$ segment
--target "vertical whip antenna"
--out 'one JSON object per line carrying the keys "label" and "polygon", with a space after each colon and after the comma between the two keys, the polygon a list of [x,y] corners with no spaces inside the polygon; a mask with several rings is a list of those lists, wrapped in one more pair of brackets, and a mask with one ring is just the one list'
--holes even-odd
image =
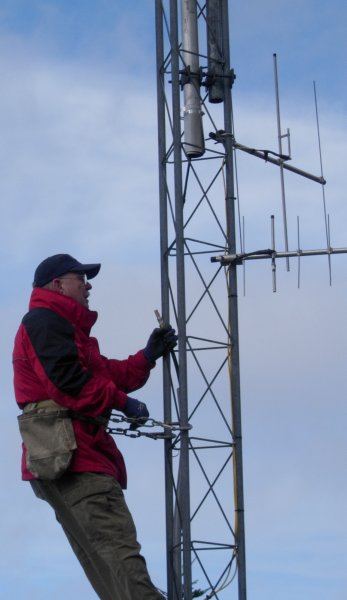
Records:
{"label": "vertical whip antenna", "polygon": [[[273,53],[274,65],[275,91],[276,99],[277,128],[278,132],[278,149],[280,156],[283,154],[282,149],[282,138],[287,137],[288,141],[289,154],[290,156],[290,134],[288,129],[286,134],[282,134],[281,129],[280,109],[279,100],[279,89],[278,78],[277,59],[277,55]],[[288,239],[287,218],[286,203],[284,181],[283,163],[280,163],[281,197],[282,195],[282,207],[283,219],[284,235],[285,251],[288,252]],[[289,258],[286,258],[287,271],[290,271]]]}
{"label": "vertical whip antenna", "polygon": [[[322,184],[322,194],[323,202],[324,218],[326,238],[328,255],[329,275],[329,282],[331,286],[332,284],[331,258],[330,253],[330,243],[329,220],[326,208],[326,203],[325,190]],[[321,142],[320,129],[318,109],[318,105],[316,87],[315,80],[313,83],[314,93],[315,109],[316,119],[317,133],[319,153],[320,165],[321,175],[323,178],[323,166],[322,155]]]}

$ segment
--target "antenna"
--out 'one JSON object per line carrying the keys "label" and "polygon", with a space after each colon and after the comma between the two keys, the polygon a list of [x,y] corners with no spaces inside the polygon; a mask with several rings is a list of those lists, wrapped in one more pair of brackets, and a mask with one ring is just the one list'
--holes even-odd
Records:
{"label": "antenna", "polygon": [[[286,134],[282,134],[280,114],[277,55],[273,53],[275,82],[277,127],[278,133],[278,153],[271,150],[257,149],[237,143],[233,135],[222,130],[209,134],[216,141],[222,142],[226,137],[232,136],[234,149],[247,153],[279,167],[280,169],[282,205],[282,210],[284,229],[284,240],[285,250],[278,252],[275,248],[275,228],[274,215],[271,215],[271,232],[272,250],[256,251],[249,253],[242,252],[229,255],[211,257],[211,262],[218,262],[223,265],[232,264],[244,264],[246,260],[265,258],[270,258],[272,267],[272,279],[273,291],[276,291],[276,258],[286,258],[287,270],[289,272],[289,257],[298,256],[298,287],[300,287],[300,260],[301,256],[327,255],[329,268],[329,282],[332,286],[331,254],[347,253],[347,248],[332,248],[330,241],[330,219],[326,207],[325,187],[326,182],[323,173],[322,155],[316,86],[314,81],[314,96],[320,167],[320,176],[315,175],[286,163],[291,159],[290,138],[290,132],[288,128]],[[283,170],[288,170],[321,185],[322,189],[325,233],[326,239],[326,249],[308,250],[301,250],[300,245],[299,216],[297,218],[298,249],[290,251],[288,245],[288,238],[287,215]],[[288,146],[288,154],[283,153],[282,138],[287,138]]]}
{"label": "antenna", "polygon": [[206,84],[209,96],[209,102],[214,103],[218,103],[223,102],[224,98],[223,64],[222,35],[222,18],[221,3],[213,2],[208,2],[206,6],[206,17],[208,25],[207,30],[208,62],[208,74]]}
{"label": "antenna", "polygon": [[204,144],[200,95],[201,75],[199,65],[198,42],[197,13],[197,5],[196,0],[183,0],[182,5],[182,13],[181,17],[182,25],[182,47],[181,56],[184,63],[184,69],[181,69],[181,83],[184,93],[184,149],[188,157],[198,157],[204,155]]}

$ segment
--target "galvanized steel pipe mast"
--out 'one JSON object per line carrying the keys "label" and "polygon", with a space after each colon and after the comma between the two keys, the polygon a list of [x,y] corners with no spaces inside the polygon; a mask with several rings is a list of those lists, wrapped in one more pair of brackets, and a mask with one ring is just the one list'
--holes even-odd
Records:
{"label": "galvanized steel pipe mast", "polygon": [[[203,124],[208,123],[213,132],[232,131],[231,89],[234,78],[229,59],[228,0],[208,0],[202,4],[194,0],[156,0],[156,32],[160,213],[162,317],[164,321],[172,323],[178,330],[178,370],[167,357],[164,362],[164,421],[179,423],[180,431],[176,438],[165,440],[166,521],[168,577],[168,600],[190,600],[195,597],[216,598],[230,597],[230,587],[237,573],[239,600],[246,600],[246,581],[238,325],[237,276],[235,263],[227,267],[211,265],[210,255],[218,253],[236,255],[235,204],[232,137],[227,135],[219,145],[213,135],[204,139]],[[199,50],[199,36],[204,50]]]}

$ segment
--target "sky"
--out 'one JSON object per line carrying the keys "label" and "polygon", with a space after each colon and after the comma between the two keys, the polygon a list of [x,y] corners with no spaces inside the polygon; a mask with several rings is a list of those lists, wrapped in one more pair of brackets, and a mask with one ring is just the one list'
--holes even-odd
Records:
{"label": "sky", "polygon": [[[12,385],[11,354],[16,330],[27,308],[35,266],[46,256],[66,251],[83,262],[102,262],[102,270],[93,284],[90,306],[100,313],[94,332],[105,355],[121,359],[144,346],[155,323],[153,310],[160,307],[160,279],[154,2],[147,0],[122,3],[109,0],[0,0],[0,171],[2,275],[1,395],[3,432],[0,441],[3,482],[1,490],[0,600],[96,599],[51,512],[20,479],[20,443]],[[346,457],[346,322],[345,311],[347,256],[332,256],[332,286],[326,257],[306,258],[300,262],[300,288],[297,279],[297,261],[292,259],[290,273],[282,263],[277,266],[277,293],[272,293],[271,264],[247,263],[245,291],[242,269],[239,273],[239,308],[248,598],[252,600],[326,600],[345,600],[347,580]],[[273,78],[273,52],[278,56],[282,129],[290,128],[293,165],[320,175],[313,83],[317,91],[326,203],[330,218],[332,247],[347,247],[346,158],[347,151],[346,36],[347,9],[343,0],[310,0],[229,2],[231,63],[237,75],[233,90],[236,141],[252,147],[278,149]],[[160,441],[116,439],[125,456],[129,473],[129,488],[126,493],[153,581],[165,590],[165,551],[163,451]],[[270,215],[276,213],[278,247],[281,247],[280,186],[277,168],[249,156],[237,154],[241,213],[245,223],[246,251],[270,246]],[[300,244],[305,249],[325,247],[321,187],[289,173],[286,180],[290,248],[297,249],[297,216],[300,216]],[[162,418],[160,363],[139,397],[146,402],[155,418]],[[237,598],[234,583],[220,597]]]}

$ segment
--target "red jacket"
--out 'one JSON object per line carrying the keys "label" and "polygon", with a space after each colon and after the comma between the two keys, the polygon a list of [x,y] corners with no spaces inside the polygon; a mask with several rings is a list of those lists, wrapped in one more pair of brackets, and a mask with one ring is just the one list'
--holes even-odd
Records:
{"label": "red jacket", "polygon": [[[16,335],[13,356],[15,397],[19,407],[23,408],[29,402],[52,399],[63,406],[89,416],[109,415],[112,409],[122,410],[125,406],[128,394],[143,386],[147,380],[153,364],[147,360],[142,350],[125,360],[108,359],[100,354],[97,339],[90,336],[90,331],[97,319],[97,313],[86,308],[71,298],[42,288],[35,288],[32,293],[28,312],[24,317]],[[125,489],[126,486],[126,471],[123,457],[116,445],[112,436],[101,427],[83,421],[73,420],[77,446],[69,470],[76,472],[100,472],[114,476]],[[24,480],[34,479],[33,474],[26,468],[25,455],[25,447],[23,443],[22,476]]]}

